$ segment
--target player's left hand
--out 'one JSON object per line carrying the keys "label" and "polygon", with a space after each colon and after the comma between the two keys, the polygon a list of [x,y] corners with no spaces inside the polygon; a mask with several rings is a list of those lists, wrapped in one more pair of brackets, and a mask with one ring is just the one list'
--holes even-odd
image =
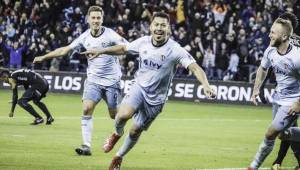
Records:
{"label": "player's left hand", "polygon": [[9,114],[9,117],[13,117],[14,115],[13,111],[12,113],[11,111]]}
{"label": "player's left hand", "polygon": [[252,95],[251,98],[252,103],[253,103],[257,106],[258,105],[257,98],[259,96],[259,92],[260,91],[254,90]]}
{"label": "player's left hand", "polygon": [[203,87],[204,93],[207,98],[212,99],[216,98],[216,94],[212,88],[210,87]]}
{"label": "player's left hand", "polygon": [[44,57],[42,56],[38,56],[34,58],[33,63],[36,64],[34,63],[39,63],[43,61],[44,61]]}
{"label": "player's left hand", "polygon": [[298,113],[300,113],[300,102],[298,101],[294,103],[289,110],[288,113],[289,116],[293,116]]}

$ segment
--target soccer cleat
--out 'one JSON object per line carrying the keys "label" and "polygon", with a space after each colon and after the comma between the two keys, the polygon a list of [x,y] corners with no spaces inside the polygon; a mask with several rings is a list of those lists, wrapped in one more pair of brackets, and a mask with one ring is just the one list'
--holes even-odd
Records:
{"label": "soccer cleat", "polygon": [[255,168],[249,167],[248,166],[247,170],[257,170]]}
{"label": "soccer cleat", "polygon": [[86,145],[82,145],[80,148],[76,148],[75,151],[78,155],[87,156],[93,155],[91,153],[90,147]]}
{"label": "soccer cleat", "polygon": [[281,170],[281,168],[280,164],[274,164],[271,168],[271,170]]}
{"label": "soccer cleat", "polygon": [[110,152],[113,148],[114,146],[120,138],[122,136],[120,136],[115,133],[113,133],[106,141],[104,145],[103,146],[103,151],[106,153]]}
{"label": "soccer cleat", "polygon": [[37,118],[34,120],[35,121],[30,124],[32,125],[36,125],[40,124],[44,122],[43,118]]}
{"label": "soccer cleat", "polygon": [[116,156],[114,156],[111,163],[109,167],[109,170],[120,170],[121,165],[122,161],[122,157]]}
{"label": "soccer cleat", "polygon": [[48,119],[47,117],[46,125],[51,125],[54,120],[53,117],[49,117]]}

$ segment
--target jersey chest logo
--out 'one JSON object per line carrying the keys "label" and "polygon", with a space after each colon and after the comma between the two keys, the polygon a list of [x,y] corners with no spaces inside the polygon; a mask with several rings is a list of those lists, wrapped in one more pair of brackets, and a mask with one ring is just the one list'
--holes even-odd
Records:
{"label": "jersey chest logo", "polygon": [[28,80],[27,77],[18,77],[17,79],[21,81],[27,81]]}
{"label": "jersey chest logo", "polygon": [[162,64],[157,63],[154,61],[148,59],[144,59],[143,61],[144,65],[149,67],[157,69],[157,70],[161,68]]}

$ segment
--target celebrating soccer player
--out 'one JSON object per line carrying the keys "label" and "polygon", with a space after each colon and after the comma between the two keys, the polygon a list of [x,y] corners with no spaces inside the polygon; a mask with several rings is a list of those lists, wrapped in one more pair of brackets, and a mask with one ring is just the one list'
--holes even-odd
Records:
{"label": "celebrating soccer player", "polygon": [[[106,101],[111,119],[114,119],[117,112],[118,105],[120,100],[120,88],[121,70],[118,58],[112,55],[103,55],[103,57],[91,60],[91,59],[88,60],[87,77],[84,87],[83,98],[82,96],[83,104],[82,129],[83,146],[75,149],[78,155],[91,155],[91,144],[93,124],[93,112],[98,102],[102,99]],[[109,46],[127,43],[128,42],[112,30],[106,27],[102,26],[104,12],[101,7],[95,6],[91,6],[88,11],[88,22],[90,29],[87,30],[76,39],[69,45],[64,47],[59,48],[43,56],[37,57],[34,59],[34,63],[49,59],[66,55],[69,51],[77,49],[79,47],[83,47],[88,50],[93,49],[101,49]]]}
{"label": "celebrating soccer player", "polygon": [[271,31],[269,36],[271,40],[270,45],[265,51],[264,56],[258,69],[254,87],[252,96],[251,98],[254,104],[257,105],[256,97],[259,96],[259,90],[267,74],[268,69],[272,66],[277,82],[277,86],[273,98],[273,105],[272,112],[274,118],[266,133],[263,141],[259,147],[259,149],[253,161],[248,169],[258,169],[265,159],[273,149],[276,137],[280,134],[281,138],[293,141],[299,140],[295,133],[288,133],[288,137],[284,132],[288,128],[288,132],[291,132],[290,125],[294,123],[295,119],[293,118],[286,118],[290,113],[291,106],[300,98],[300,90],[299,79],[297,79],[300,69],[300,49],[289,42],[290,38],[293,33],[293,28],[290,21],[280,18],[276,19],[271,28]]}
{"label": "celebrating soccer player", "polygon": [[105,153],[111,151],[124,132],[124,127],[127,121],[133,117],[134,120],[129,133],[120,149],[114,157],[110,165],[109,170],[116,170],[120,169],[121,163],[123,158],[126,154],[137,142],[142,132],[148,128],[162,110],[167,97],[169,87],[176,70],[176,65],[180,63],[185,67],[192,71],[198,81],[202,83],[204,92],[207,97],[214,97],[215,95],[208,82],[205,73],[196,63],[192,56],[176,42],[169,38],[170,30],[169,15],[159,12],[153,15],[153,18],[150,26],[151,36],[145,36],[125,45],[119,45],[100,50],[83,52],[83,54],[99,56],[95,59],[103,57],[102,54],[122,54],[131,53],[139,55],[139,68],[136,73],[135,78],[135,83],[131,86],[130,91],[124,98],[116,117],[115,122],[115,131],[107,140],[103,147]]}

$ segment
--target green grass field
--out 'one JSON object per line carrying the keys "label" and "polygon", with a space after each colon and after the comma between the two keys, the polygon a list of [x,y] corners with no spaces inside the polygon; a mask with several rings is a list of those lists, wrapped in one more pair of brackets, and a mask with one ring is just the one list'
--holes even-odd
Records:
{"label": "green grass field", "polygon": [[[123,160],[122,170],[191,170],[229,168],[246,168],[252,160],[255,153],[271,120],[271,107],[262,107],[200,103],[176,102],[169,101],[161,114],[151,126],[149,130],[143,134],[139,142]],[[34,119],[17,105],[14,119],[7,117],[11,106],[8,102],[11,98],[11,91],[0,90],[0,170],[106,170],[112,158],[123,141],[123,137],[111,153],[104,154],[101,149],[103,143],[113,130],[113,121],[109,119],[105,104],[101,103],[95,111],[92,156],[88,157],[77,156],[73,150],[81,144],[81,95],[50,94],[44,100],[55,119],[54,125],[48,126],[44,125],[34,126],[29,125]],[[297,163],[290,150],[282,166],[289,167],[294,167]],[[277,141],[275,149],[264,163],[262,167],[270,167],[272,161],[277,153],[279,141]],[[131,122],[126,125],[127,130]]]}

